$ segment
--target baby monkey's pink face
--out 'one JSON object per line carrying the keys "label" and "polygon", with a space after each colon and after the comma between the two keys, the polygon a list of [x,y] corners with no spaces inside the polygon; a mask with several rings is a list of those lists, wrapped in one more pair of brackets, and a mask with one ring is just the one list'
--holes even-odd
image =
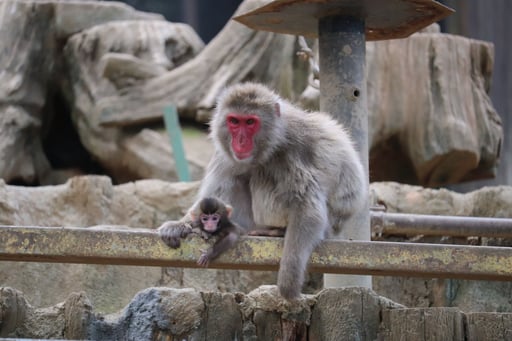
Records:
{"label": "baby monkey's pink face", "polygon": [[204,230],[211,233],[216,232],[219,227],[220,218],[220,214],[216,213],[210,214],[203,213],[200,215],[200,219]]}

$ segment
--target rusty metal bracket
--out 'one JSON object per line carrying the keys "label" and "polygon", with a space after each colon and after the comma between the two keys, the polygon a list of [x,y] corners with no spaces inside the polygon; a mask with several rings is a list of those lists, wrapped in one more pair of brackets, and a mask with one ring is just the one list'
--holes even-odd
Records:
{"label": "rusty metal bracket", "polygon": [[[205,245],[204,241],[196,236],[186,238],[179,249],[169,249],[160,239],[156,231],[147,229],[97,227],[91,228],[7,226],[0,226],[0,260],[8,261],[75,263],[151,266],[188,267],[197,267],[196,261]],[[309,265],[309,271],[343,274],[387,275],[488,280],[512,281],[512,248],[450,245],[332,240],[325,240],[312,254]],[[235,247],[210,264],[211,268],[277,271],[281,257],[283,238],[244,237]]]}

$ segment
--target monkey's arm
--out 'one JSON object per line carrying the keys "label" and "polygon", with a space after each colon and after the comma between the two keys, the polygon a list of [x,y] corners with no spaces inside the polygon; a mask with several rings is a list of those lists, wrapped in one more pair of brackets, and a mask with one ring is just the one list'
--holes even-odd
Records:
{"label": "monkey's arm", "polygon": [[194,227],[193,220],[193,213],[197,208],[198,203],[196,202],[188,211],[186,215],[178,221],[168,221],[162,224],[158,229],[158,233],[161,238],[165,244],[172,248],[176,248],[180,247],[181,241],[182,238],[186,238],[192,231]]}
{"label": "monkey's arm", "polygon": [[198,227],[194,225],[194,216],[198,215],[193,213],[198,211],[199,203],[202,200],[197,200],[188,211],[183,218],[177,221],[176,220],[168,221],[162,224],[158,229],[158,234],[165,244],[170,247],[174,249],[180,247],[182,238],[186,238],[190,234]]}
{"label": "monkey's arm", "polygon": [[293,208],[289,217],[289,221],[284,238],[284,245],[279,270],[277,282],[280,294],[288,300],[292,300],[297,299],[300,295],[308,260],[313,250],[323,238],[329,227],[327,216],[327,209],[325,200],[320,193],[316,193],[316,198],[312,198],[299,207]]}
{"label": "monkey's arm", "polygon": [[202,252],[202,253],[197,262],[197,264],[203,267],[207,267],[210,261],[215,259],[221,254],[235,245],[238,240],[240,235],[236,228],[231,228],[229,232],[224,236],[219,238],[215,244],[210,248]]}
{"label": "monkey's arm", "polygon": [[187,237],[192,231],[192,221],[183,219],[179,221],[168,221],[162,224],[158,229],[158,233],[161,238],[165,244],[172,248],[178,248],[180,245],[180,240]]}

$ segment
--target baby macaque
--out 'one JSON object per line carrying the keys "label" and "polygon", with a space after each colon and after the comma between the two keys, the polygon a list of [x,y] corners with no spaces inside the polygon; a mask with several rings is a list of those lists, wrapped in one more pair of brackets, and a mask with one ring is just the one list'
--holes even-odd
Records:
{"label": "baby macaque", "polygon": [[232,207],[226,204],[217,198],[212,197],[202,198],[195,211],[190,212],[192,219],[192,228],[199,229],[202,237],[206,239],[212,236],[219,236],[213,247],[203,251],[197,262],[199,266],[207,267],[210,261],[216,258],[222,253],[235,245],[238,240],[242,230],[241,228],[230,220],[230,216],[232,211]]}

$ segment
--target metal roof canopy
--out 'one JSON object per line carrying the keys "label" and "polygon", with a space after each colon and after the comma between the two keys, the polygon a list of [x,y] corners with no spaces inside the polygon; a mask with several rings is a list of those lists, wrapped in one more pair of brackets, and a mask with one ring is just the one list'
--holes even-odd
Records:
{"label": "metal roof canopy", "polygon": [[365,23],[366,41],[404,38],[421,29],[452,14],[454,10],[432,0],[276,0],[264,6],[242,15],[238,16],[233,19],[253,29],[279,33],[318,37],[318,22],[320,18],[331,16],[342,16],[363,19]]}

